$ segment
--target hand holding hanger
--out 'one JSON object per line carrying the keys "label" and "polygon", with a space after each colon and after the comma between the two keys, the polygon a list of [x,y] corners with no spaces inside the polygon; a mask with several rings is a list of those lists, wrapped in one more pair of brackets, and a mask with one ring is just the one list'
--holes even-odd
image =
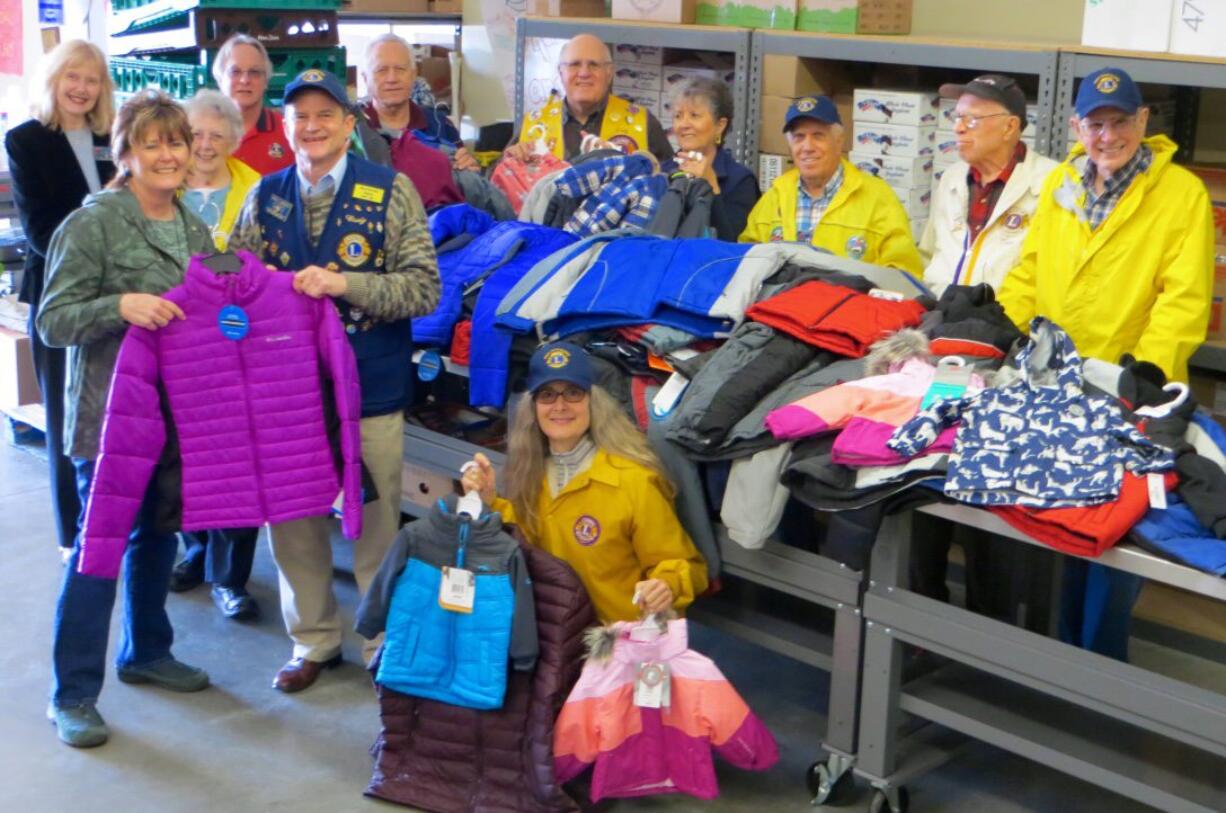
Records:
{"label": "hand holding hanger", "polygon": [[671,589],[667,583],[659,579],[647,579],[636,584],[634,597],[631,601],[640,607],[644,614],[655,614],[671,609],[675,600]]}

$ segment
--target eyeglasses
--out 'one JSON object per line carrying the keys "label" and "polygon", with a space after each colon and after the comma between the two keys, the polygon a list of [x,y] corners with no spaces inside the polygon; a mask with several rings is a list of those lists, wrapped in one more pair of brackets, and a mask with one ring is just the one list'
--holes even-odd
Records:
{"label": "eyeglasses", "polygon": [[573,73],[583,71],[590,73],[606,69],[613,63],[606,61],[582,60],[559,62],[559,66],[564,72]]}
{"label": "eyeglasses", "polygon": [[963,125],[969,130],[976,129],[983,120],[997,117],[1014,115],[1009,113],[999,113],[977,116],[966,114],[957,114],[952,117],[954,126]]}
{"label": "eyeglasses", "polygon": [[251,80],[257,80],[266,77],[266,72],[263,68],[243,69],[232,67],[226,71],[228,77],[232,80],[238,80],[244,78]]}
{"label": "eyeglasses", "polygon": [[535,402],[547,405],[555,403],[560,396],[566,403],[579,403],[588,395],[587,391],[577,386],[569,385],[562,389],[542,388],[533,395]]}
{"label": "eyeglasses", "polygon": [[1097,138],[1108,132],[1128,130],[1134,125],[1137,119],[1136,115],[1129,115],[1114,119],[1104,120],[1092,120],[1084,119],[1080,120],[1080,127],[1091,137]]}

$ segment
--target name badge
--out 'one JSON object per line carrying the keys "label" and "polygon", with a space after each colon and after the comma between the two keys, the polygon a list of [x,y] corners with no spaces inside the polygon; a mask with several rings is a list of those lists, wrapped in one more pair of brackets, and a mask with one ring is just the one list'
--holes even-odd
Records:
{"label": "name badge", "polygon": [[473,612],[475,597],[475,576],[473,572],[462,568],[443,567],[438,601],[441,608],[452,611],[469,614]]}
{"label": "name badge", "polygon": [[109,162],[112,160],[112,156],[110,148],[105,146],[95,146],[93,149],[93,157],[96,162]]}
{"label": "name badge", "polygon": [[382,203],[384,199],[384,189],[363,184],[355,184],[353,192],[353,198],[363,200],[378,204]]}
{"label": "name badge", "polygon": [[281,221],[286,222],[293,207],[291,202],[277,195],[273,194],[270,198],[265,210],[268,214]]}

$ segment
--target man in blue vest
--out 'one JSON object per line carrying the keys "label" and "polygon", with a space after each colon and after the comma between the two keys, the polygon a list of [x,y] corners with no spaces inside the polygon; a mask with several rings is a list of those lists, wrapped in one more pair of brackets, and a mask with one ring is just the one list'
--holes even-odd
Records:
{"label": "man in blue vest", "polygon": [[[294,289],[316,298],[331,297],[336,304],[357,359],[362,397],[361,441],[363,462],[377,490],[377,498],[364,506],[362,537],[354,544],[354,571],[359,591],[365,593],[399,527],[403,438],[403,411],[411,396],[411,318],[430,313],[437,304],[440,287],[436,258],[420,199],[408,177],[347,152],[356,122],[343,85],[330,73],[309,69],[290,82],[284,94],[286,135],[294,153],[296,165],[263,178],[248,195],[230,240],[230,250],[250,250],[276,269],[295,270]],[[271,526],[271,548],[279,570],[282,613],[294,646],[292,659],[277,673],[273,686],[281,691],[296,692],[311,686],[323,669],[340,663],[342,624],[332,590],[331,519],[320,516]],[[367,661],[379,642],[371,641],[362,652]]]}

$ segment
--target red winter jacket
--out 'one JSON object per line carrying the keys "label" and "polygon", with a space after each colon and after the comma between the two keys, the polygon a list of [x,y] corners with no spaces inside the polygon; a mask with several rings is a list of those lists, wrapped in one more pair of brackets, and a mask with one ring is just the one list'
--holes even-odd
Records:
{"label": "red winter jacket", "polygon": [[746,317],[775,328],[804,342],[848,357],[857,358],[864,356],[873,343],[903,328],[918,326],[926,309],[916,300],[894,301],[875,297],[818,280],[813,280],[799,285],[773,297],[753,305],[746,312]]}

